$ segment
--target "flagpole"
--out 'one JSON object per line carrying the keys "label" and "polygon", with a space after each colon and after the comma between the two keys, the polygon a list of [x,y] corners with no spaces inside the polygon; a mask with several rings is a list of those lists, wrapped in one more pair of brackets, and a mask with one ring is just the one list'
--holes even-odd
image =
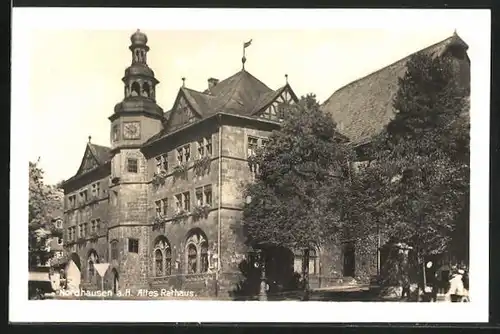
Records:
{"label": "flagpole", "polygon": [[245,44],[244,42],[243,47],[243,51],[242,64],[242,68],[244,71],[245,67],[246,57],[245,54],[246,56],[245,48],[246,50]]}

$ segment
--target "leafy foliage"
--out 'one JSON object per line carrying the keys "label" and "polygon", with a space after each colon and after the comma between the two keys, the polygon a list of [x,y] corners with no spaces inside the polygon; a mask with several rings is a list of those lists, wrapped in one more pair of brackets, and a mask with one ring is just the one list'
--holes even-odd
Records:
{"label": "leafy foliage", "polygon": [[382,224],[390,239],[406,241],[414,247],[420,256],[439,253],[447,250],[457,223],[463,222],[459,218],[467,206],[469,187],[469,142],[468,101],[465,90],[458,86],[450,61],[446,58],[415,55],[409,62],[406,74],[400,79],[398,92],[394,100],[394,107],[398,112],[385,131],[373,143],[370,154],[374,160],[370,165],[357,173],[355,182],[359,195],[360,211],[365,211],[360,226],[372,224],[373,220],[367,219],[369,214]]}
{"label": "leafy foliage", "polygon": [[336,131],[336,126],[330,116],[321,111],[313,94],[302,98],[297,109],[290,109],[281,129],[272,133],[265,147],[258,150],[253,162],[259,166],[256,182],[246,185],[245,196],[252,200],[245,205],[243,213],[243,228],[251,245],[262,243],[299,249],[305,249],[330,238],[337,233],[340,226],[340,213],[346,204],[344,195],[349,191],[347,165],[352,153],[343,143],[343,139]]}
{"label": "leafy foliage", "polygon": [[53,219],[62,212],[63,202],[63,195],[61,190],[55,187],[45,184],[43,178],[43,171],[38,165],[38,161],[34,163],[29,161],[29,224],[28,228],[29,248],[29,268],[33,267],[45,262],[54,255],[47,249],[47,241],[52,237],[57,235],[51,234],[56,231],[51,223]]}

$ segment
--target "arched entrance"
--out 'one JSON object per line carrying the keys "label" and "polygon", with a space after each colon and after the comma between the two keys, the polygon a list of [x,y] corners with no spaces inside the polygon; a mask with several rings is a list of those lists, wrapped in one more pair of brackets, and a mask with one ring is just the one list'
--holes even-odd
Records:
{"label": "arched entrance", "polygon": [[342,252],[343,256],[343,276],[346,277],[354,277],[355,275],[355,246],[354,242],[350,241],[352,242],[347,242],[343,244]]}
{"label": "arched entrance", "polygon": [[294,255],[292,251],[285,247],[270,247],[265,250],[266,276],[271,289],[281,290],[294,289],[295,280],[294,273]]}
{"label": "arched entrance", "polygon": [[114,268],[113,267],[112,274],[113,290],[113,294],[117,294],[119,287],[119,276],[118,271]]}
{"label": "arched entrance", "polygon": [[81,281],[81,267],[82,269],[80,258],[77,253],[72,253],[70,256],[70,260],[66,267],[67,288],[71,291],[79,290]]}

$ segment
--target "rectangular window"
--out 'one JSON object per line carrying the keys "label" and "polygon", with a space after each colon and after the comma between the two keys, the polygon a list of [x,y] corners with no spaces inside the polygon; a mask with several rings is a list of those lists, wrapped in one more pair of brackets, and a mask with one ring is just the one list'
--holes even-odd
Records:
{"label": "rectangular window", "polygon": [[137,159],[129,158],[127,160],[127,171],[130,173],[137,173],[138,171],[138,161]]}
{"label": "rectangular window", "polygon": [[139,241],[140,240],[136,239],[129,238],[128,241],[128,251],[131,253],[138,253],[139,247]]}
{"label": "rectangular window", "polygon": [[200,188],[196,188],[195,192],[196,202],[197,206],[202,206],[204,204],[203,197],[203,187],[198,187]]}
{"label": "rectangular window", "polygon": [[58,244],[61,245],[63,244],[63,240],[62,237],[58,237]]}
{"label": "rectangular window", "polygon": [[95,220],[91,220],[91,233],[95,233],[96,231],[96,222]]}
{"label": "rectangular window", "polygon": [[212,139],[210,135],[209,137],[205,137],[201,139],[197,142],[198,148],[198,153],[200,158],[206,156],[211,156],[212,154]]}
{"label": "rectangular window", "polygon": [[88,198],[88,191],[86,190],[80,192],[80,203],[83,204],[87,202]]}
{"label": "rectangular window", "polygon": [[185,192],[183,195],[184,206],[184,210],[188,212],[190,211],[190,194],[189,192]]}
{"label": "rectangular window", "polygon": [[179,212],[182,210],[182,194],[179,194],[175,196],[176,205],[176,209],[178,213]]}
{"label": "rectangular window", "polygon": [[163,171],[166,172],[168,172],[168,156],[167,154],[163,154],[155,158],[156,162],[156,172],[159,173]]}
{"label": "rectangular window", "polygon": [[252,137],[248,137],[247,150],[247,157],[254,156],[258,147],[258,138]]}
{"label": "rectangular window", "polygon": [[101,225],[101,221],[98,217],[96,220],[96,226],[95,230],[97,233],[100,229]]}
{"label": "rectangular window", "polygon": [[88,234],[88,223],[84,223],[83,226],[83,232],[84,234],[82,235],[87,236]]}
{"label": "rectangular window", "polygon": [[198,147],[198,151],[199,157],[203,157],[205,154],[205,148],[203,139],[202,139],[197,142]]}
{"label": "rectangular window", "polygon": [[205,149],[207,157],[212,155],[212,140],[211,136],[209,137],[207,137],[204,139],[205,143]]}
{"label": "rectangular window", "polygon": [[100,183],[95,183],[95,196],[98,197],[100,196]]}
{"label": "rectangular window", "polygon": [[79,237],[83,237],[83,224],[80,224],[79,227]]}
{"label": "rectangular window", "polygon": [[177,159],[179,164],[185,163],[189,161],[190,159],[191,154],[190,151],[190,145],[188,144],[177,149]]}
{"label": "rectangular window", "polygon": [[118,260],[118,254],[119,256],[118,247],[118,241],[112,241],[111,244],[111,260]]}
{"label": "rectangular window", "polygon": [[119,126],[120,125],[117,124],[113,125],[112,130],[112,141],[114,142],[119,140]]}
{"label": "rectangular window", "polygon": [[156,216],[159,217],[161,214],[161,201],[157,200],[159,201],[155,201]]}
{"label": "rectangular window", "polygon": [[75,208],[76,206],[76,195],[72,195],[68,197],[69,203],[69,208]]}
{"label": "rectangular window", "polygon": [[203,190],[204,194],[204,204],[210,206],[212,206],[212,186],[210,185],[206,185]]}
{"label": "rectangular window", "polygon": [[163,215],[166,216],[168,213],[168,198],[163,198],[161,202],[162,210]]}

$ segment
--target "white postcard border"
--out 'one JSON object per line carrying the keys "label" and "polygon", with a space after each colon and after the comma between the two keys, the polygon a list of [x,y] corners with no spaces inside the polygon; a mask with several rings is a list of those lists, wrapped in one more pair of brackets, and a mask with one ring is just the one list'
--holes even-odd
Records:
{"label": "white postcard border", "polygon": [[[397,10],[259,9],[165,9],[71,8],[13,8],[12,63],[12,104],[11,159],[9,320],[13,322],[421,322],[484,322],[488,320],[489,250],[489,169],[490,39],[491,16],[489,10]],[[420,26],[453,26],[455,22],[470,22],[470,29],[476,32],[474,40],[467,40],[471,52],[471,181],[470,284],[473,297],[470,303],[383,303],[361,302],[338,303],[332,302],[266,302],[194,301],[67,301],[57,300],[31,301],[27,300],[27,254],[28,152],[30,125],[26,110],[30,110],[26,94],[30,77],[30,32],[34,29],[88,29],[132,31],[139,27],[144,30],[271,29],[310,29],[359,28],[416,29]]]}

